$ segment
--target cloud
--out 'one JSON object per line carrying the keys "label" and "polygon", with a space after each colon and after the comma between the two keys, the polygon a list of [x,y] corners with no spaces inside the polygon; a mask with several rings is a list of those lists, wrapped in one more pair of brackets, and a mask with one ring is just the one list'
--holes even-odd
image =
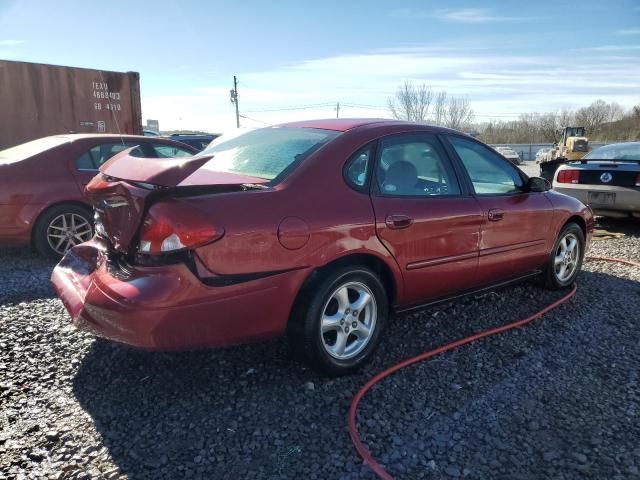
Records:
{"label": "cloud", "polygon": [[23,40],[7,39],[3,40],[0,40],[0,47],[7,46],[12,46],[19,45],[25,43]]}
{"label": "cloud", "polygon": [[513,17],[493,14],[491,9],[467,7],[469,8],[445,9],[440,9],[433,12],[416,11],[411,9],[400,9],[392,11],[392,16],[399,18],[435,18],[442,21],[464,23],[480,23],[495,22],[514,21],[527,20],[523,17]]}
{"label": "cloud", "polygon": [[576,50],[584,51],[603,52],[613,52],[629,50],[640,50],[640,45],[604,45],[602,46],[588,47],[577,49]]}
{"label": "cloud", "polygon": [[621,29],[614,32],[618,35],[640,35],[640,28],[634,28],[632,29]]}
{"label": "cloud", "polygon": [[[386,102],[404,80],[429,84],[434,91],[444,90],[453,95],[467,96],[479,121],[526,112],[542,112],[587,105],[596,99],[619,102],[627,108],[640,102],[640,64],[635,56],[617,56],[608,49],[601,51],[576,51],[568,57],[564,54],[532,56],[495,50],[479,51],[460,51],[445,47],[419,48],[409,46],[310,59],[267,70],[239,72],[240,113],[256,120],[241,119],[241,124],[256,127],[265,122],[274,124],[292,120],[335,117],[335,104],[340,101],[340,115],[347,117],[389,117]],[[233,105],[229,101],[229,90],[227,85],[205,84],[181,96],[143,97],[144,118],[158,118],[163,129],[174,127],[207,129],[213,131],[225,131],[235,124]]]}

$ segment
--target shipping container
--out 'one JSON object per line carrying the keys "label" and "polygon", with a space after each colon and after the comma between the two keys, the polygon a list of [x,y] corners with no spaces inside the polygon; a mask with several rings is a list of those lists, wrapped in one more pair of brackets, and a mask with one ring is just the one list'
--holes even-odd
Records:
{"label": "shipping container", "polygon": [[103,133],[142,134],[139,73],[135,72],[124,73],[32,63],[0,60],[0,150],[38,138],[60,133]]}

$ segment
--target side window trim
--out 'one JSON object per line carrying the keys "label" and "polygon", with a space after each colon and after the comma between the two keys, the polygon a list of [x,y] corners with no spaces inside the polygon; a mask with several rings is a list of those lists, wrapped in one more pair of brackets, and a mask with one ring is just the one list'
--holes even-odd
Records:
{"label": "side window trim", "polygon": [[453,146],[448,139],[449,134],[438,134],[438,137],[441,143],[456,171],[461,187],[467,196],[475,196],[476,194],[469,174]]}
{"label": "side window trim", "polygon": [[[372,170],[372,165],[374,164],[377,153],[378,143],[376,139],[355,150],[347,159],[343,166],[342,175],[345,182],[350,188],[361,193],[370,193],[371,188]],[[369,149],[369,161],[368,159],[365,175],[365,183],[361,186],[356,184],[349,178],[348,171],[351,165],[360,154]]]}
{"label": "side window trim", "polygon": [[[371,183],[370,194],[378,197],[389,198],[424,199],[435,199],[458,198],[469,197],[472,190],[468,189],[463,176],[462,178],[454,160],[449,153],[446,147],[437,134],[429,131],[410,131],[408,132],[401,132],[385,135],[377,139],[376,144],[374,161],[371,169],[370,182]],[[460,192],[459,194],[436,195],[391,195],[382,193],[379,188],[377,174],[382,155],[382,142],[386,140],[391,140],[395,137],[400,138],[404,137],[407,138],[412,136],[417,138],[424,137],[435,140],[436,145],[440,148],[442,154],[441,158],[444,163],[448,162],[453,171],[453,179],[457,182]]]}
{"label": "side window trim", "polygon": [[459,165],[463,172],[465,184],[467,184],[470,192],[473,196],[483,197],[504,196],[512,196],[526,194],[530,193],[525,188],[528,178],[524,172],[510,163],[507,159],[498,154],[497,157],[501,161],[509,168],[514,169],[522,181],[522,189],[516,192],[498,193],[477,193],[474,186],[468,171],[462,161],[456,150],[449,140],[449,137],[455,137],[476,143],[486,149],[490,149],[486,145],[472,138],[466,136],[449,133],[442,135],[442,141],[446,146],[447,151],[449,155],[455,158],[455,163]]}

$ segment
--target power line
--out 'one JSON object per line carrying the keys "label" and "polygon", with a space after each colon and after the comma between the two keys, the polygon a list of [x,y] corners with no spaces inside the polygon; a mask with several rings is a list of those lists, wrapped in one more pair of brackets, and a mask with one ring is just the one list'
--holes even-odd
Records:
{"label": "power line", "polygon": [[[359,109],[389,112],[389,106],[350,102],[342,102],[332,103],[324,102],[326,103],[306,104],[302,104],[251,110],[245,111],[249,113],[280,112],[313,109],[323,109],[331,107],[336,113],[336,117],[339,117],[340,109],[346,107],[355,109]],[[474,115],[477,118],[493,118],[516,119],[523,115],[543,116],[541,115],[558,117],[562,115],[551,113],[523,112],[505,112],[501,113],[479,112],[475,112]]]}
{"label": "power line", "polygon": [[300,110],[317,108],[333,106],[335,105],[332,103],[317,103],[319,104],[296,105],[284,107],[267,108],[263,109],[248,110],[245,112],[250,113],[273,112],[281,111]]}
{"label": "power line", "polygon": [[252,121],[270,126],[274,125],[273,124],[260,120],[243,115],[240,114],[239,117],[242,118]]}

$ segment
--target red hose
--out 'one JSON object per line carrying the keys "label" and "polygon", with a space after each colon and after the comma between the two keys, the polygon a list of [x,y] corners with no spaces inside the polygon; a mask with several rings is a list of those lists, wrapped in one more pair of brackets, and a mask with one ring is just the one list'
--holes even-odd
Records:
{"label": "red hose", "polygon": [[[403,361],[384,370],[373,377],[356,393],[352,400],[348,415],[348,426],[351,439],[357,451],[364,461],[378,477],[384,480],[393,480],[392,476],[379,464],[362,442],[358,432],[356,416],[359,403],[366,393],[376,384],[398,370],[474,341],[509,330],[523,326],[542,316],[567,301],[575,295],[577,288],[575,283],[570,292],[538,312],[526,318],[481,332],[452,342]],[[640,263],[628,260],[597,256],[586,257],[586,261],[605,261],[640,267]]]}
{"label": "red hose", "polygon": [[622,264],[636,267],[640,267],[640,263],[628,260],[601,256],[590,256],[585,258],[588,261],[602,261]]}

